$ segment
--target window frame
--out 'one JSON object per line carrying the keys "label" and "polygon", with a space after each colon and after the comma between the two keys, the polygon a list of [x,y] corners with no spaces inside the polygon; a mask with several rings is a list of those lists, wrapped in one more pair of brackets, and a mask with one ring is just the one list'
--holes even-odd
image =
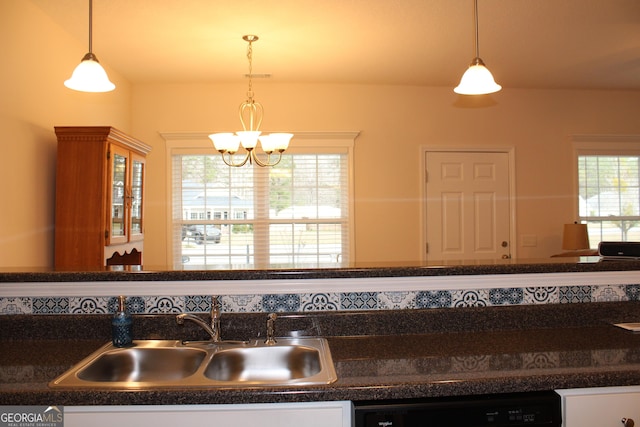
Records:
{"label": "window frame", "polygon": [[[348,168],[347,177],[348,205],[349,215],[347,220],[348,228],[348,255],[351,262],[355,261],[354,167],[354,159],[353,152],[356,138],[360,132],[296,132],[289,148],[285,154],[307,154],[340,153],[346,154]],[[167,177],[166,184],[167,204],[168,208],[166,214],[166,264],[176,266],[181,265],[174,240],[174,216],[173,167],[173,155],[219,155],[208,136],[212,132],[160,132],[165,141],[166,155],[166,169]],[[259,167],[247,165],[243,167]]]}
{"label": "window frame", "polygon": [[586,217],[580,216],[579,198],[580,194],[579,181],[579,156],[640,156],[640,135],[573,135],[570,139],[572,142],[573,148],[572,167],[574,195],[573,196],[574,202],[573,206],[574,212],[574,217],[581,222],[586,222]]}

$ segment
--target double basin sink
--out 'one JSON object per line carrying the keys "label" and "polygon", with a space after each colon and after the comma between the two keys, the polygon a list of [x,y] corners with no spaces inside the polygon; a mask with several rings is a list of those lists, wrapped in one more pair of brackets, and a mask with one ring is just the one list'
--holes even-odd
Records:
{"label": "double basin sink", "polygon": [[181,387],[246,387],[301,386],[328,384],[334,382],[337,378],[328,343],[325,338],[278,338],[275,344],[257,340],[246,342],[184,342],[177,340],[144,340],[134,341],[132,347],[118,348],[109,343],[103,346],[50,383],[51,387],[79,388],[140,389]]}

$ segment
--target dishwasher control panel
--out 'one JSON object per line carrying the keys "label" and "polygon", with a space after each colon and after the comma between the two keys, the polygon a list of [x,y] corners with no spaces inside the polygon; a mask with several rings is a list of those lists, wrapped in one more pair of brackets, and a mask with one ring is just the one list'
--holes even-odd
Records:
{"label": "dishwasher control panel", "polygon": [[561,416],[560,397],[554,392],[524,393],[426,399],[407,401],[383,401],[355,402],[355,427],[472,427],[545,426],[552,427],[561,426]]}

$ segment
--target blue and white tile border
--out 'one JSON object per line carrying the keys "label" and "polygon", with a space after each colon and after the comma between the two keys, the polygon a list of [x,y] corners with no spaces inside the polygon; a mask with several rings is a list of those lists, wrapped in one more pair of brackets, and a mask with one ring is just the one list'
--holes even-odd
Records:
{"label": "blue and white tile border", "polygon": [[640,300],[640,271],[621,272],[532,274],[526,275],[445,276],[351,279],[323,279],[268,281],[241,281],[127,282],[4,283],[0,285],[0,315],[27,314],[97,314],[114,312],[116,295],[128,295],[127,305],[130,312],[143,314],[168,314],[184,312],[207,312],[209,308],[209,295],[220,295],[223,312],[298,312],[448,308],[515,305],[560,304]]}

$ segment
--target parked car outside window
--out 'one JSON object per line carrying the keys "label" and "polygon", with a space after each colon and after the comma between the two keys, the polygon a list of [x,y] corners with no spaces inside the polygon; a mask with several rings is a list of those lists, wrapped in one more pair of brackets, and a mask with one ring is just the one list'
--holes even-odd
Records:
{"label": "parked car outside window", "polygon": [[207,224],[208,225],[200,224],[195,225],[188,225],[183,227],[182,232],[182,239],[193,239],[195,243],[202,244],[206,242],[211,241],[216,244],[220,243],[221,239],[221,232],[218,228],[213,225]]}

